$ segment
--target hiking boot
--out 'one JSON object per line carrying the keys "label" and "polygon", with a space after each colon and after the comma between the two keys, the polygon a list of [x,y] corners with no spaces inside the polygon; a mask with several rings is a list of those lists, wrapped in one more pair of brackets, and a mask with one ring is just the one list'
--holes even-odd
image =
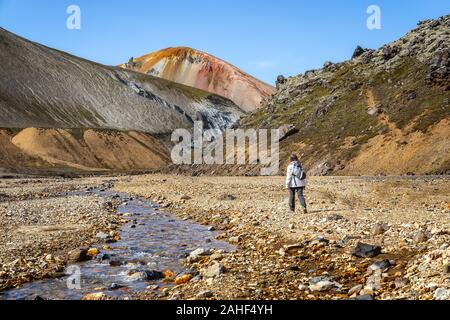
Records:
{"label": "hiking boot", "polygon": [[305,207],[303,210],[303,214],[308,214],[308,211]]}

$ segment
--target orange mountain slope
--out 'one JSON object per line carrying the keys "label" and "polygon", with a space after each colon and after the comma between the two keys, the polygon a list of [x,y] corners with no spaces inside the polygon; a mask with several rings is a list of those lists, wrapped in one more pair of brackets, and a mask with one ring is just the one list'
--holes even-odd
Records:
{"label": "orange mountain slope", "polygon": [[121,65],[120,67],[155,76],[214,93],[228,98],[238,105],[243,111],[250,112],[256,110],[263,99],[271,95],[275,89],[271,86],[258,80],[226,62],[206,53],[194,49],[183,47],[169,48],[148,54],[138,58],[131,58],[129,62]]}

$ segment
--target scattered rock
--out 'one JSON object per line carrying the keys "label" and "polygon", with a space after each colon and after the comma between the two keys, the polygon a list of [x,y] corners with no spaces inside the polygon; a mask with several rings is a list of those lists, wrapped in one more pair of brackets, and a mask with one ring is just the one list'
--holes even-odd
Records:
{"label": "scattered rock", "polygon": [[367,301],[365,300],[370,301],[374,300],[373,295],[369,294],[363,294],[365,295],[360,295],[356,297],[356,300]]}
{"label": "scattered rock", "polygon": [[123,261],[122,261],[118,259],[113,259],[109,261],[110,266],[117,267],[121,266],[122,264],[123,266]]}
{"label": "scattered rock", "polygon": [[446,264],[443,269],[444,274],[450,274],[450,264]]}
{"label": "scattered rock", "polygon": [[372,297],[374,294],[374,293],[373,289],[369,288],[365,288],[360,291],[360,296],[368,296]]}
{"label": "scattered rock", "polygon": [[309,280],[309,290],[314,291],[320,291],[318,292],[328,291],[336,287],[336,283],[331,280],[331,278],[327,277],[314,277]]}
{"label": "scattered rock", "polygon": [[417,243],[422,243],[428,241],[429,237],[428,236],[425,232],[421,231],[419,231],[419,233],[418,231],[414,237],[414,241]]}
{"label": "scattered rock", "polygon": [[213,278],[218,277],[224,272],[224,268],[217,262],[213,262],[210,266],[204,269],[202,269],[200,273],[201,273],[203,277],[208,278]]}
{"label": "scattered rock", "polygon": [[175,279],[175,284],[178,285],[185,284],[192,280],[193,276],[190,274],[186,274],[181,276],[180,276]]}
{"label": "scattered rock", "polygon": [[300,284],[298,288],[300,291],[304,291],[309,290],[309,286],[308,285]]}
{"label": "scattered rock", "polygon": [[378,270],[386,270],[390,268],[391,266],[391,264],[389,260],[386,259],[381,261],[376,262],[370,266],[369,265],[369,270],[375,271]]}
{"label": "scattered rock", "polygon": [[228,194],[224,194],[226,195],[222,195],[219,199],[219,200],[224,201],[233,201],[237,199],[235,196]]}
{"label": "scattered rock", "polygon": [[382,224],[378,223],[377,224],[376,223],[372,229],[372,235],[376,236],[384,234],[386,232],[386,228]]}
{"label": "scattered rock", "polygon": [[283,75],[279,75],[277,78],[276,83],[276,88],[278,89],[279,87],[287,82],[287,80]]}
{"label": "scattered rock", "polygon": [[285,139],[298,131],[295,126],[296,125],[290,124],[286,124],[288,125],[282,125],[279,129],[280,136],[279,137],[279,141],[281,141]]}
{"label": "scattered rock", "polygon": [[193,251],[189,254],[188,261],[189,263],[198,262],[202,257],[207,255],[207,253],[204,248],[199,248]]}
{"label": "scattered rock", "polygon": [[100,292],[96,293],[91,293],[86,295],[81,299],[84,301],[91,301],[106,300],[107,298],[107,297],[103,292]]}
{"label": "scattered rock", "polygon": [[107,289],[112,291],[120,289],[126,287],[121,285],[120,285],[116,283],[112,283],[109,287],[109,288]]}
{"label": "scattered rock", "polygon": [[360,285],[357,285],[353,287],[348,291],[348,295],[351,296],[355,294],[359,294],[359,292],[363,289],[363,285],[359,284]]}
{"label": "scattered rock", "polygon": [[352,54],[352,59],[354,59],[361,56],[370,49],[365,49],[360,46],[357,46],[354,51],[353,56]]}
{"label": "scattered rock", "polygon": [[146,279],[150,281],[162,279],[164,278],[164,273],[159,271],[153,270],[147,270],[146,272],[145,270]]}
{"label": "scattered rock", "polygon": [[103,232],[98,232],[100,233],[97,233],[96,237],[101,240],[106,240],[109,236],[109,235]]}
{"label": "scattered rock", "polygon": [[433,297],[434,300],[450,300],[450,289],[443,288],[439,288],[435,290]]}
{"label": "scattered rock", "polygon": [[357,246],[353,249],[352,254],[357,257],[364,258],[370,258],[375,257],[381,254],[382,248],[379,246],[371,245],[359,242],[358,242]]}
{"label": "scattered rock", "polygon": [[87,249],[77,249],[70,251],[68,254],[68,262],[71,263],[75,263],[88,261],[92,259],[92,256],[89,255]]}
{"label": "scattered rock", "polygon": [[213,297],[213,292],[208,290],[204,291],[203,291],[199,293],[198,293],[196,297],[199,299],[202,299],[209,298]]}
{"label": "scattered rock", "polygon": [[92,257],[94,257],[98,255],[99,253],[100,255],[100,250],[96,248],[90,248],[89,250],[88,248],[87,254]]}
{"label": "scattered rock", "polygon": [[235,237],[233,237],[229,238],[229,242],[233,244],[237,244],[241,242],[242,241],[241,237],[237,236]]}

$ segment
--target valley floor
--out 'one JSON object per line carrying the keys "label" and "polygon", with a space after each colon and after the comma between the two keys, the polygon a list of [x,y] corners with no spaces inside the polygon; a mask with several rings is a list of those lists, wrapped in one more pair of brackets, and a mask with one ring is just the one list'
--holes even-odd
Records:
{"label": "valley floor", "polygon": [[[218,238],[236,245],[235,252],[214,252],[183,260],[186,265],[203,276],[196,276],[187,283],[159,289],[152,288],[134,297],[138,299],[342,299],[353,297],[384,299],[450,299],[450,181],[448,177],[388,177],[370,178],[348,177],[311,177],[305,194],[309,205],[309,214],[291,213],[287,210],[287,195],[282,177],[192,177],[169,175],[146,175],[73,179],[17,179],[0,181],[0,289],[60,273],[66,263],[69,251],[98,242],[96,235],[99,231],[115,233],[123,222],[114,212],[115,204],[112,199],[70,194],[61,196],[61,192],[84,191],[91,187],[112,188],[116,191],[145,197],[160,204],[163,210],[217,229]],[[381,246],[383,252],[371,258],[358,258],[351,254],[358,242]]]}
{"label": "valley floor", "polygon": [[[204,276],[185,285],[178,286],[167,292],[167,297],[179,299],[210,297],[217,299],[338,299],[370,295],[378,299],[450,299],[450,180],[440,177],[407,178],[399,177],[368,178],[336,177],[315,177],[310,179],[306,194],[310,214],[290,213],[287,209],[287,195],[282,177],[194,177],[149,175],[136,177],[116,185],[115,190],[145,196],[159,202],[167,210],[187,219],[192,219],[214,227],[222,233],[219,237],[237,245],[236,252],[203,257],[192,265]],[[359,242],[382,246],[382,254],[372,258],[359,258],[352,255],[352,250]],[[381,269],[372,264],[385,260],[385,264]],[[138,298],[156,298],[150,292]]]}

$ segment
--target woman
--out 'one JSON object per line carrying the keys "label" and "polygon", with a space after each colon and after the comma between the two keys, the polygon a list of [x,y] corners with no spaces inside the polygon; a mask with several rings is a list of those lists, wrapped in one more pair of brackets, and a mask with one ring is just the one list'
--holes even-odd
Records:
{"label": "woman", "polygon": [[291,157],[291,163],[288,167],[287,171],[286,184],[286,188],[289,189],[290,193],[289,205],[292,212],[295,212],[295,198],[296,194],[297,194],[304,213],[308,213],[307,209],[307,205],[304,196],[304,192],[306,185],[306,174],[297,156],[294,153]]}

